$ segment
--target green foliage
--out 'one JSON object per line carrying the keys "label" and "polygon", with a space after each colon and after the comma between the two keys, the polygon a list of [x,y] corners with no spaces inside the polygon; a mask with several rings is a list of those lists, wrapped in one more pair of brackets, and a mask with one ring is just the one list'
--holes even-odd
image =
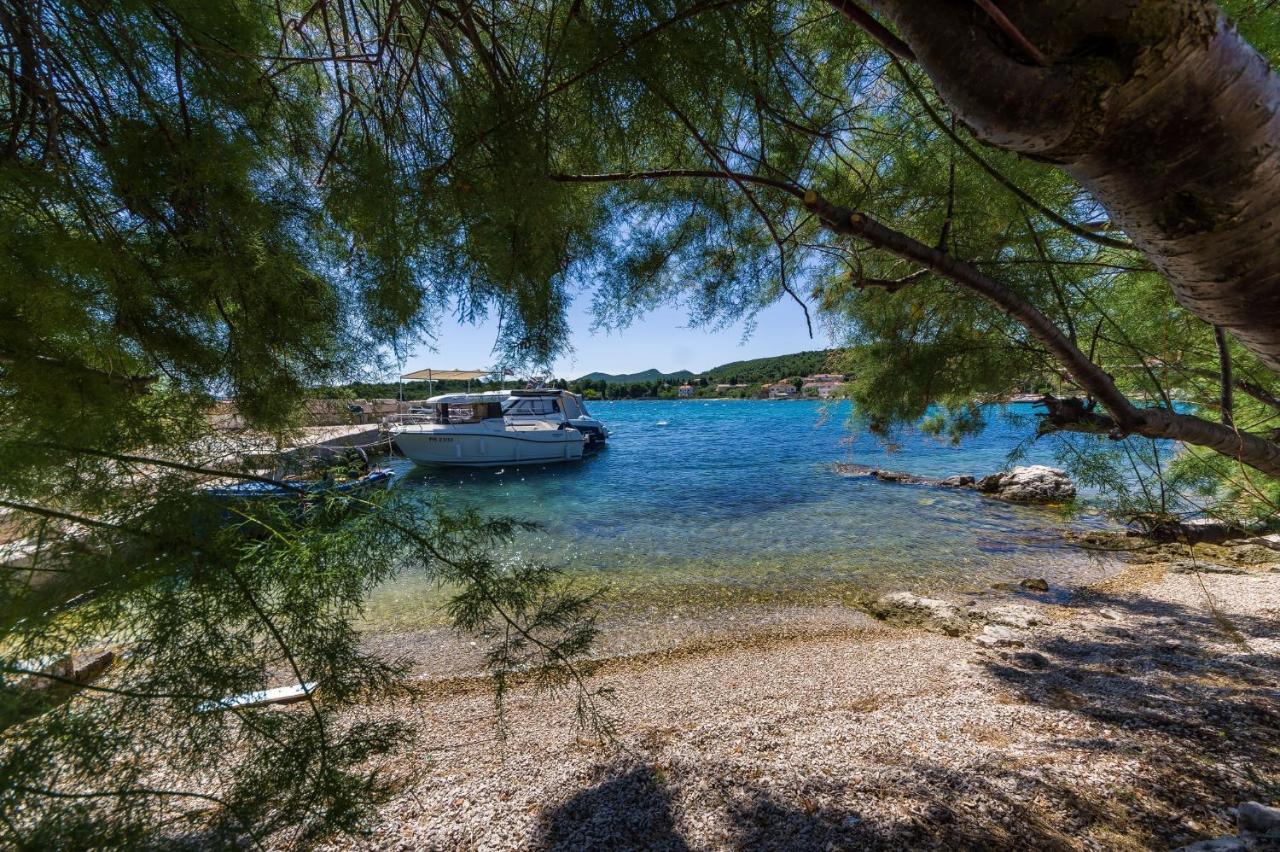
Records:
{"label": "green foliage", "polygon": [[[494,554],[511,522],[411,517],[393,501],[355,508],[325,500],[298,511],[244,509],[248,537],[213,524],[196,488],[237,456],[204,417],[214,398],[230,398],[253,425],[285,444],[305,396],[387,362],[444,315],[499,319],[498,362],[544,365],[565,345],[570,300],[589,299],[602,328],[618,326],[661,303],[679,305],[693,325],[747,323],[778,299],[805,301],[844,345],[832,364],[824,352],[727,365],[703,377],[746,385],[825,370],[848,373],[858,410],[880,434],[933,412],[929,427],[959,440],[981,424],[974,400],[1021,389],[1077,390],[1052,356],[1012,318],[947,282],[827,230],[797,198],[807,188],[976,266],[1046,315],[1133,398],[1221,417],[1213,330],[1181,309],[1140,254],[1084,240],[1055,221],[1102,222],[1106,214],[1057,169],[976,146],[917,70],[900,67],[826,4],[781,0],[729,4],[699,0],[327,4],[170,0],[160,3],[0,3],[6,84],[0,95],[0,502],[3,536],[39,545],[36,571],[5,568],[2,653],[6,666],[106,643],[130,652],[105,689],[35,693],[10,681],[0,693],[0,828],[9,845],[132,845],[214,818],[226,838],[289,829],[301,840],[354,827],[383,789],[371,766],[402,733],[358,714],[362,696],[393,687],[396,668],[362,655],[351,623],[369,586],[406,564],[462,585],[454,612],[461,624],[502,638],[491,660],[499,690],[518,672],[549,688],[576,685],[590,720],[594,700],[574,661],[592,635],[586,595],[560,590],[546,567],[502,565]],[[1060,435],[1063,449],[1126,510],[1183,511],[1201,499],[1240,514],[1274,512],[1277,485],[1210,454]],[[1277,427],[1280,379],[1233,343],[1236,424],[1261,435]],[[288,712],[197,712],[201,702],[283,680],[319,679],[324,701]],[[1276,53],[1275,16],[1245,0],[1228,4],[1266,57]]]}
{"label": "green foliage", "polygon": [[706,371],[699,375],[710,383],[757,384],[776,381],[790,377],[800,377],[829,371],[839,350],[816,350],[771,357],[726,363]]}
{"label": "green foliage", "polygon": [[[246,475],[236,464],[244,451],[210,429],[205,414],[214,398],[229,397],[251,424],[286,446],[308,388],[342,379],[430,325],[448,304],[472,317],[500,311],[511,350],[532,360],[545,357],[564,336],[560,264],[576,214],[565,215],[560,190],[531,193],[516,205],[507,170],[485,181],[439,180],[405,114],[354,115],[355,83],[306,58],[313,50],[304,23],[281,41],[284,22],[313,20],[306,7],[178,0],[154,5],[5,4],[0,10],[6,80],[0,102],[0,542],[26,547],[0,581],[0,843],[22,849],[299,841],[356,830],[390,788],[378,765],[412,733],[366,709],[369,699],[397,694],[401,666],[365,654],[353,625],[369,589],[398,569],[418,569],[494,604],[458,610],[465,625],[495,637],[495,676],[511,674],[499,661],[536,666],[545,685],[563,685],[562,672],[582,687],[586,721],[600,721],[576,660],[593,636],[584,595],[560,590],[555,571],[500,560],[512,523],[417,515],[391,497],[365,504],[337,498],[211,507],[200,489],[218,475]],[[210,702],[280,684],[315,682],[319,691],[288,712],[242,707],[210,711]],[[45,664],[96,648],[113,648],[121,658],[101,680],[85,688]],[[459,132],[491,120],[492,106],[473,101],[456,110]],[[365,91],[359,109],[387,107],[390,91]],[[501,210],[453,207],[466,194]]]}
{"label": "green foliage", "polygon": [[[142,838],[210,831],[227,843],[281,834],[304,842],[336,831],[353,832],[391,789],[387,779],[366,767],[408,742],[412,730],[371,710],[370,698],[410,697],[401,681],[403,666],[364,653],[352,624],[369,590],[399,569],[414,568],[458,590],[450,606],[458,625],[493,641],[488,657],[500,698],[509,678],[531,671],[544,689],[578,688],[580,720],[607,734],[609,724],[596,707],[603,691],[590,686],[579,662],[595,635],[589,596],[562,585],[554,569],[499,558],[518,522],[437,511],[427,518],[392,495],[274,500],[217,500],[192,490],[186,472],[152,466],[133,471],[139,486],[158,496],[132,517],[100,521],[80,541],[73,562],[47,560],[49,581],[5,587],[6,640],[0,660],[8,680],[0,689],[1,809],[11,842],[47,845],[97,845],[112,837]],[[32,662],[83,649],[88,644],[107,645],[125,654],[107,678],[81,691]],[[279,682],[316,685],[299,710],[283,713],[267,708],[217,707],[225,697],[255,692]]]}

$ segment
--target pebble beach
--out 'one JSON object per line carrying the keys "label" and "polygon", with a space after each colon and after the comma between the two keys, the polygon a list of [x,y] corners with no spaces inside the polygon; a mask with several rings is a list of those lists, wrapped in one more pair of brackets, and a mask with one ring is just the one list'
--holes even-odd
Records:
{"label": "pebble beach", "polygon": [[519,686],[507,696],[507,737],[499,736],[490,684],[468,664],[465,646],[449,649],[439,635],[383,637],[373,647],[414,660],[416,698],[365,708],[368,713],[410,719],[419,735],[415,744],[382,769],[397,782],[397,796],[378,813],[360,846],[371,849],[984,849],[1170,849],[1215,837],[1234,837],[1241,802],[1276,803],[1280,786],[1280,557],[1259,547],[1169,547],[1134,549],[1117,575],[1061,593],[1000,589],[923,599],[928,605],[792,607],[656,625],[621,645],[606,632],[593,678],[616,691],[608,710],[618,726],[614,740],[601,742],[573,725],[572,695],[539,695]]}

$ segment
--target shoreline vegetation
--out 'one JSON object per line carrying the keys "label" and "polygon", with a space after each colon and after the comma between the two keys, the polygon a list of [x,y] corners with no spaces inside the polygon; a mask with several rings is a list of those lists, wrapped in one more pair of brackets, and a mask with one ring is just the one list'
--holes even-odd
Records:
{"label": "shoreline vegetation", "polygon": [[1243,801],[1271,801],[1280,758],[1273,736],[1280,719],[1280,628],[1280,553],[1257,543],[1222,545],[1159,544],[1103,532],[1078,538],[1081,547],[1112,552],[1119,565],[1109,577],[1068,590],[1030,582],[922,598],[907,592],[823,605],[743,606],[707,614],[610,624],[595,660],[593,679],[616,690],[617,741],[599,744],[571,728],[565,699],[535,694],[526,683],[512,686],[506,700],[504,742],[496,741],[491,691],[478,650],[443,630],[370,637],[375,653],[411,658],[415,698],[371,708],[417,727],[420,745],[390,766],[402,790],[376,817],[367,843],[374,848],[413,846],[436,848],[898,848],[933,844],[943,848],[1126,849],[1168,848],[1235,832],[1236,809]]}
{"label": "shoreline vegetation", "polygon": [[[696,400],[701,401],[807,399],[849,399],[850,393],[842,363],[844,349],[825,349],[731,362],[696,373],[686,369],[667,373],[654,369],[628,374],[589,373],[572,380],[539,378],[552,386],[574,392],[589,400]],[[315,403],[323,400],[376,402],[443,393],[491,391],[522,384],[517,378],[495,380],[438,380],[425,387],[421,381],[362,381],[312,388],[308,396]],[[978,403],[1039,402],[1044,396],[1040,393],[1027,393],[1022,389],[1012,389],[1005,393],[974,401]],[[1047,377],[1033,384],[1039,391],[1054,387]],[[495,368],[493,374],[500,375],[502,370]],[[429,386],[430,394],[422,393]]]}

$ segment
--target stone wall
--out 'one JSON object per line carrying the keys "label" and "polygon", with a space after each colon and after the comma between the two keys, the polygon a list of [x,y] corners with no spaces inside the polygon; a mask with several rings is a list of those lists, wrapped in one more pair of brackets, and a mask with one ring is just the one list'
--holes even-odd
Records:
{"label": "stone wall", "polygon": [[[376,424],[386,415],[407,411],[411,408],[425,404],[425,400],[365,399],[316,399],[305,402],[305,426],[327,426]],[[229,430],[245,428],[246,424],[231,402],[219,402],[209,411],[209,418],[215,428]],[[352,413],[349,406],[358,406],[364,411],[359,415]]]}

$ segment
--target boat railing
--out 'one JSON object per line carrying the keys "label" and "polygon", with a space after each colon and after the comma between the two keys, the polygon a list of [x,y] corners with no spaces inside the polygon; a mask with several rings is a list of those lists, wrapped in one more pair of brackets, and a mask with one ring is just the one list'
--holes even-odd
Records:
{"label": "boat railing", "polygon": [[383,416],[380,423],[381,431],[386,432],[398,426],[431,423],[436,423],[436,417],[434,413],[422,412],[411,412],[407,413],[396,413]]}

